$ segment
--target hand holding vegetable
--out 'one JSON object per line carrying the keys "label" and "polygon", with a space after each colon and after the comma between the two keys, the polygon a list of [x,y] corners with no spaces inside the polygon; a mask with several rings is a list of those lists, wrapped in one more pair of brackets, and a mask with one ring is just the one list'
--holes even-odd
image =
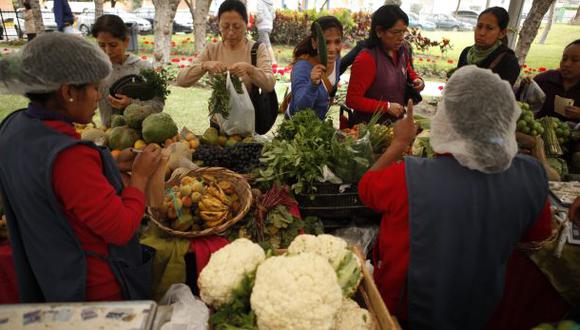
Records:
{"label": "hand holding vegetable", "polygon": [[239,62],[230,66],[228,69],[230,73],[238,77],[242,77],[248,75],[249,75],[253,72],[254,68],[254,66],[248,63],[244,62]]}
{"label": "hand holding vegetable", "polygon": [[159,162],[161,158],[161,147],[156,144],[150,144],[145,147],[141,153],[137,155],[133,163],[132,169],[131,186],[132,186],[144,192],[149,179],[157,169]]}
{"label": "hand holding vegetable", "polygon": [[120,171],[123,172],[128,172],[132,170],[134,160],[136,155],[131,149],[132,148],[127,148],[123,150],[122,150],[117,159],[117,163]]}
{"label": "hand holding vegetable", "polygon": [[394,142],[398,142],[402,143],[406,145],[410,145],[413,141],[415,137],[417,132],[417,128],[415,125],[413,117],[413,105],[412,100],[409,100],[407,107],[407,112],[406,116],[395,124],[394,131]]}
{"label": "hand holding vegetable", "polygon": [[326,67],[321,64],[317,64],[319,65],[315,65],[311,71],[311,76],[310,76],[312,83],[312,84],[317,86],[321,83],[323,76],[324,75],[326,71]]}
{"label": "hand holding vegetable", "polygon": [[202,62],[201,67],[203,70],[212,74],[222,73],[226,71],[227,71],[227,67],[224,63],[217,61],[208,61],[206,62]]}

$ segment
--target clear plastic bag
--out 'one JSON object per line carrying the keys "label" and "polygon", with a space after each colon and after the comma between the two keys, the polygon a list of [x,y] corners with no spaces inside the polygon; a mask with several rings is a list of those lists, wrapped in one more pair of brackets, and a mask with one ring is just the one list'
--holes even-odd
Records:
{"label": "clear plastic bag", "polygon": [[370,133],[367,133],[365,136],[357,140],[345,149],[343,148],[345,144],[342,144],[340,148],[335,145],[332,146],[337,148],[333,152],[334,158],[330,169],[341,179],[346,183],[357,183],[360,179],[373,163],[373,150],[370,138]]}
{"label": "clear plastic bag", "polygon": [[348,225],[350,226],[335,230],[332,234],[342,238],[350,244],[355,244],[361,247],[363,251],[364,255],[368,255],[373,246],[379,231],[379,226],[370,226],[360,227],[353,225]]}
{"label": "clear plastic bag", "polygon": [[226,77],[226,87],[230,95],[230,102],[231,110],[227,119],[224,119],[220,114],[216,115],[216,119],[223,133],[230,135],[240,135],[244,136],[253,134],[255,130],[255,110],[248,92],[244,84],[242,82],[242,93],[237,92],[231,80],[229,70]]}
{"label": "clear plastic bag", "polygon": [[179,283],[171,286],[159,303],[162,305],[170,305],[173,307],[170,321],[164,324],[159,328],[162,330],[204,330],[208,329],[208,325],[210,313],[209,308],[199,299],[193,296],[189,287],[185,284]]}
{"label": "clear plastic bag", "polygon": [[526,78],[521,80],[519,87],[519,101],[523,102],[528,103],[533,113],[539,112],[542,108],[546,98],[546,96],[544,92],[541,88],[532,78]]}

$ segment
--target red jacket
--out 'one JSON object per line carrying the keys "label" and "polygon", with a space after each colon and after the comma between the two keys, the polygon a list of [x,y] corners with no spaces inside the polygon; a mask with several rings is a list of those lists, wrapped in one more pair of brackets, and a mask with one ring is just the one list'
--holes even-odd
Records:
{"label": "red jacket", "polygon": [[[408,193],[406,181],[405,165],[403,161],[393,164],[385,169],[374,171],[368,171],[362,178],[359,184],[359,195],[365,205],[383,214],[377,243],[375,247],[375,254],[379,259],[375,265],[374,278],[382,297],[390,311],[402,319],[408,319],[407,312],[406,293],[401,297],[409,265],[410,248],[409,229],[409,214]],[[541,215],[532,227],[522,239],[522,241],[538,241],[546,239],[551,233],[551,214],[548,200]]]}
{"label": "red jacket", "polygon": [[[145,195],[137,189],[130,187],[125,188],[119,197],[103,174],[102,163],[99,153],[95,150],[87,146],[77,145],[64,150],[56,159],[53,165],[53,190],[58,200],[63,207],[63,211],[76,235],[83,250],[95,252],[102,255],[108,255],[108,244],[122,245],[127,243],[133,236],[140,225],[145,209]],[[94,257],[87,256],[87,276],[86,301],[109,300],[122,300],[121,289],[112,272],[107,262]],[[80,139],[79,135],[71,124],[60,121],[44,121],[44,124],[75,139]]]}
{"label": "red jacket", "polygon": [[[366,52],[361,52],[356,58],[351,68],[351,74],[348,86],[346,101],[346,105],[351,108],[356,109],[357,111],[374,113],[377,108],[383,111],[389,110],[389,102],[372,99],[365,96],[370,87],[372,86],[376,78],[376,64],[375,60],[371,54]],[[412,67],[410,60],[407,66],[407,71],[411,82],[419,77]],[[395,63],[399,61],[396,55],[394,58]]]}

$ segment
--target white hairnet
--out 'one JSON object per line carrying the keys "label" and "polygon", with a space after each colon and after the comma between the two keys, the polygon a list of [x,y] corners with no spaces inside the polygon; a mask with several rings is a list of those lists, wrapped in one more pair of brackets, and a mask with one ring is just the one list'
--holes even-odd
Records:
{"label": "white hairnet", "polygon": [[439,104],[437,112],[433,119],[431,126],[431,143],[434,151],[441,154],[446,153],[452,154],[462,166],[486,173],[497,173],[506,170],[510,165],[518,150],[515,138],[516,123],[521,111],[516,101],[509,83],[501,79],[498,75],[487,69],[483,69],[470,65],[458,69],[449,80],[445,88],[442,100]]}
{"label": "white hairnet", "polygon": [[94,44],[79,37],[58,32],[53,32],[41,34],[28,43],[19,51],[12,53],[0,60],[0,93],[20,94],[33,93],[47,93],[55,91],[64,84],[79,85],[98,82],[108,76],[112,70],[110,61],[106,54]]}

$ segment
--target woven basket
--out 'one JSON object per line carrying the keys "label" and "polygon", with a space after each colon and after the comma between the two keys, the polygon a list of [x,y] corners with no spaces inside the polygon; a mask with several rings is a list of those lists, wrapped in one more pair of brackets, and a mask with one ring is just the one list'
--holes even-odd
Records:
{"label": "woven basket", "polygon": [[165,220],[159,210],[151,207],[147,207],[147,213],[152,223],[158,227],[163,231],[173,236],[181,238],[194,238],[218,234],[223,232],[240,220],[246,215],[250,208],[252,203],[252,196],[251,189],[244,176],[224,168],[216,167],[210,167],[204,168],[193,169],[179,176],[174,177],[165,184],[167,189],[179,184],[182,177],[186,176],[195,177],[200,177],[205,174],[214,176],[217,180],[225,180],[229,182],[233,185],[240,202],[240,211],[234,217],[218,226],[197,231],[184,232],[175,230],[165,225]]}

